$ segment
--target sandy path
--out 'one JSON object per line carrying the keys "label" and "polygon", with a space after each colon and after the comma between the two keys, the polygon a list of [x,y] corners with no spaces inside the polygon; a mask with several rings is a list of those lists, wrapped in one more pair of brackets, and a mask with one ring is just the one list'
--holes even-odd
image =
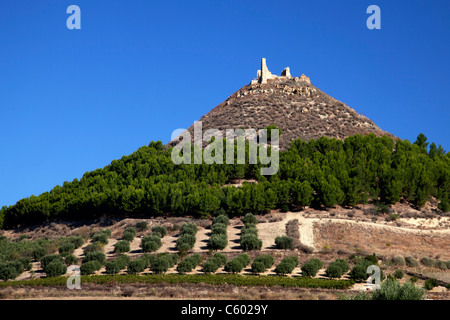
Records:
{"label": "sandy path", "polygon": [[241,229],[243,226],[243,224],[230,224],[227,229],[228,245],[224,248],[223,252],[230,252],[241,251],[240,242],[240,237]]}
{"label": "sandy path", "polygon": [[201,252],[206,251],[208,250],[207,245],[209,239],[211,234],[211,230],[200,227],[199,226],[196,236],[196,242],[192,250],[194,252]]}
{"label": "sandy path", "polygon": [[270,223],[258,223],[257,226],[258,232],[258,236],[263,242],[261,250],[266,250],[275,249],[275,238],[279,236],[286,235],[286,225],[287,219],[284,219],[281,221]]}
{"label": "sandy path", "polygon": [[114,250],[114,245],[120,240],[118,239],[114,239],[110,238],[107,240],[109,240],[107,245],[105,245],[103,249],[107,259],[110,258],[115,255]]}
{"label": "sandy path", "polygon": [[314,247],[315,242],[314,239],[314,232],[313,234],[315,219],[310,219],[304,218],[301,213],[288,212],[276,214],[282,217],[281,221],[266,223],[260,223],[257,225],[258,229],[259,237],[263,242],[263,246],[262,250],[269,250],[275,248],[275,238],[278,236],[286,235],[286,224],[290,221],[296,219],[299,221],[300,242],[305,245],[312,247]]}
{"label": "sandy path", "polygon": [[301,216],[297,218],[299,222],[300,241],[301,243],[310,247],[315,248],[314,231],[314,225],[315,221],[314,220],[305,218]]}
{"label": "sandy path", "polygon": [[141,239],[143,239],[139,236],[136,236],[130,244],[130,252],[127,254],[132,258],[133,258],[142,253],[142,251],[140,247]]}
{"label": "sandy path", "polygon": [[176,242],[179,236],[178,234],[174,235],[167,235],[161,239],[162,243],[162,246],[155,252],[160,253],[165,252],[174,253],[177,251],[176,248]]}

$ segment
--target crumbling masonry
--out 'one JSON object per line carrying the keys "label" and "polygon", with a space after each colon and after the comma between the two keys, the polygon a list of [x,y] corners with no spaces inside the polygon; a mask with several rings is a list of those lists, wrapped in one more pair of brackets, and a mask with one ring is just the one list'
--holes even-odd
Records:
{"label": "crumbling masonry", "polygon": [[311,83],[309,77],[306,76],[302,74],[301,77],[292,77],[290,73],[290,69],[291,68],[287,67],[282,71],[281,76],[279,76],[275,75],[270,72],[266,64],[266,58],[262,58],[261,61],[261,69],[257,71],[257,78],[251,81],[251,84],[258,84],[256,83],[265,84],[269,80],[275,79],[281,77],[292,79],[297,82],[300,81],[304,81],[310,83]]}

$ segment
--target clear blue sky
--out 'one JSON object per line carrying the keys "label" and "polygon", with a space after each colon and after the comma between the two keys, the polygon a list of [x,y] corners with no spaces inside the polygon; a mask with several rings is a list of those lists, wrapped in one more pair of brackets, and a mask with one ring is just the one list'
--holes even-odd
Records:
{"label": "clear blue sky", "polygon": [[[288,65],[293,76],[308,75],[317,87],[373,120],[377,125],[403,139],[415,140],[418,133],[424,133],[430,140],[450,150],[449,108],[450,102],[450,43],[450,1],[347,0],[337,1],[228,1],[70,0],[28,0],[0,1],[0,107],[1,113],[0,136],[0,205],[10,205],[22,198],[49,190],[56,185],[82,176],[85,172],[104,166],[154,140],[168,141],[173,130],[187,127],[257,75],[261,57],[266,57],[270,71],[278,74]],[[382,30],[369,30],[366,26],[366,9],[371,3],[381,7]],[[68,30],[66,26],[66,9],[71,3],[81,7],[81,30]]]}

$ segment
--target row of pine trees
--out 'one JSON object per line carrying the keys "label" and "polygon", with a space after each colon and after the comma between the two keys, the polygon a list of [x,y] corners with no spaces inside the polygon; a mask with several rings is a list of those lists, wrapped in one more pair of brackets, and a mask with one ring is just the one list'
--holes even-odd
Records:
{"label": "row of pine trees", "polygon": [[[324,137],[306,142],[299,139],[292,142],[288,150],[280,153],[279,172],[272,176],[260,176],[261,164],[220,164],[176,165],[171,161],[171,150],[166,150],[160,141],[151,143],[101,169],[85,173],[82,178],[73,180],[40,195],[22,199],[14,205],[0,209],[0,227],[5,228],[34,224],[56,219],[82,220],[111,216],[159,216],[163,215],[190,216],[206,218],[222,208],[232,217],[249,213],[261,214],[273,209],[300,209],[306,206],[329,207],[340,205],[349,207],[374,201],[393,204],[404,200],[420,208],[432,197],[440,199],[440,210],[449,211],[450,175],[450,155],[440,146],[428,145],[426,136],[420,134],[414,143],[404,140],[395,140],[386,136],[380,137],[370,134],[365,136],[357,135],[348,137],[344,141]],[[234,179],[256,179],[258,183],[245,183],[240,188],[227,186],[227,182]]]}

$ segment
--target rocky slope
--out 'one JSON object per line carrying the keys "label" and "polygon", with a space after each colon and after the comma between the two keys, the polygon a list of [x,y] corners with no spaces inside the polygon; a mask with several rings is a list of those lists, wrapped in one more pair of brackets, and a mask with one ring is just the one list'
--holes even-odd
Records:
{"label": "rocky slope", "polygon": [[[280,140],[280,149],[285,149],[291,141],[300,138],[306,141],[319,138],[323,136],[340,139],[359,133],[363,135],[370,133],[377,135],[385,135],[394,136],[382,130],[369,119],[359,114],[353,109],[323,92],[309,82],[309,78],[302,75],[302,77],[288,77],[282,76],[271,79],[264,83],[253,81],[236,92],[201,118],[203,132],[209,129],[220,129],[225,138],[225,129],[263,129],[268,126],[274,124],[283,131]],[[193,124],[188,130],[193,138],[194,128]],[[175,145],[177,142],[171,141],[168,145]]]}

